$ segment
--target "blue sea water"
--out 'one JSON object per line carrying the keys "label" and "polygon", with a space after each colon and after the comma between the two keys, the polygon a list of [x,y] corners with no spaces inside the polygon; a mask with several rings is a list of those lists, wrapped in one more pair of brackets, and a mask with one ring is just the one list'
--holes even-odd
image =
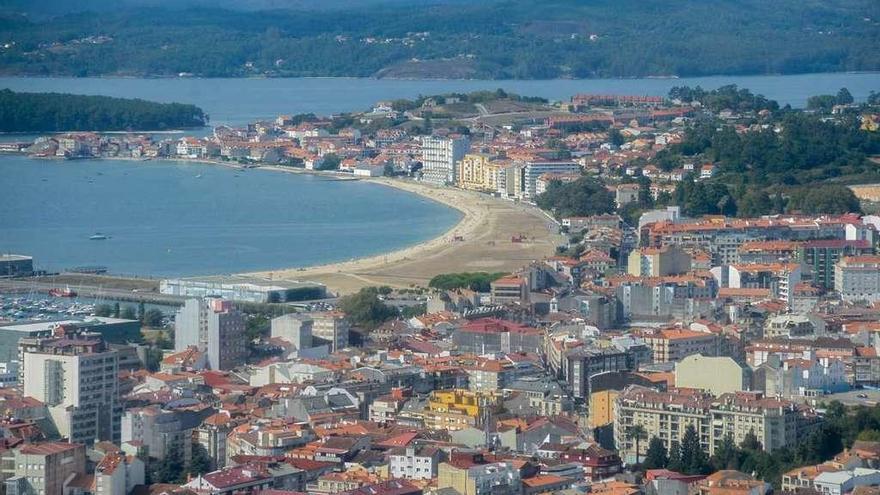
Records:
{"label": "blue sea water", "polygon": [[[44,161],[0,155],[0,251],[33,254],[40,268],[60,269],[83,265],[105,265],[114,273],[160,276],[228,273],[327,263],[394,250],[437,236],[458,221],[459,212],[408,193],[364,182],[337,182],[315,177],[259,171],[240,172],[226,168],[186,163],[111,161]],[[346,78],[272,79],[0,78],[0,88],[36,92],[48,91],[185,102],[200,105],[211,117],[211,123],[238,125],[283,114],[312,112],[321,115],[367,109],[378,100],[499,88],[520,94],[564,101],[576,93],[665,95],[672,86],[687,85],[710,89],[733,83],[783,103],[802,108],[810,95],[833,93],[846,86],[858,101],[880,87],[879,73],[835,73],[784,76],[724,76],[677,79],[630,79],[511,81],[382,80]],[[92,241],[87,238],[97,231],[113,237],[105,241]],[[5,135],[0,140],[21,140],[25,136]],[[207,128],[187,133],[206,134]]]}
{"label": "blue sea water", "polygon": [[[401,248],[442,234],[461,218],[458,211],[419,196],[382,185],[360,181],[341,181],[320,177],[259,170],[242,171],[215,165],[160,161],[138,162],[119,160],[43,160],[9,155],[0,158],[0,251],[33,255],[39,267],[56,270],[85,265],[102,265],[119,274],[162,276],[218,274],[311,265],[373,255]],[[89,240],[96,231],[110,236],[108,240]]]}

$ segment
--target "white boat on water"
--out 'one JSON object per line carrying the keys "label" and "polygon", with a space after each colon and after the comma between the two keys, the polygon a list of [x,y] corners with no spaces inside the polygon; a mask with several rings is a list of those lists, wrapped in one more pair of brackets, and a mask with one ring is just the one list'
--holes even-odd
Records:
{"label": "white boat on water", "polygon": [[89,237],[90,240],[105,240],[110,238],[106,235],[99,232]]}

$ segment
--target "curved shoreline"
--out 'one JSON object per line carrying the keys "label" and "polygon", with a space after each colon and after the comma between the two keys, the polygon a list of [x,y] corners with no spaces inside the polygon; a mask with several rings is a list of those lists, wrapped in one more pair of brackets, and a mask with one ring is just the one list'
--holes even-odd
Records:
{"label": "curved shoreline", "polygon": [[[470,271],[513,271],[533,261],[553,254],[556,245],[563,239],[557,234],[557,223],[536,207],[501,199],[476,192],[448,187],[439,187],[408,180],[381,178],[353,177],[347,180],[361,180],[416,194],[460,211],[462,219],[441,235],[414,245],[384,253],[341,262],[283,269],[248,272],[243,275],[271,280],[306,280],[324,283],[331,290],[341,294],[354,292],[363,287],[385,285],[402,288],[426,285],[433,276],[443,273]],[[346,180],[337,173],[318,172],[274,166],[258,168],[291,173],[307,173]]]}
{"label": "curved shoreline", "polygon": [[[265,270],[245,273],[245,275],[269,278],[305,277],[330,271],[341,272],[366,269],[412,259],[426,252],[454,245],[457,235],[465,239],[473,235],[481,225],[485,224],[487,212],[484,208],[480,208],[474,198],[468,196],[479,194],[460,190],[431,186],[417,182],[384,178],[359,178],[343,179],[339,180],[357,180],[390,187],[422,197],[459,211],[462,215],[460,220],[440,235],[411,245],[384,253],[366,256],[346,261],[326,263],[274,270]],[[288,173],[307,173],[310,171],[286,170],[280,167],[258,167],[262,169],[275,170]],[[316,175],[340,177],[336,174],[314,174]]]}
{"label": "curved shoreline", "polygon": [[332,291],[341,294],[351,293],[367,286],[387,285],[397,287],[426,286],[431,277],[443,273],[473,271],[514,271],[534,260],[552,255],[560,239],[554,221],[535,207],[517,203],[473,191],[429,185],[411,180],[380,177],[360,177],[338,172],[318,171],[275,165],[246,167],[239,163],[208,159],[157,158],[148,160],[117,157],[113,159],[137,162],[172,162],[217,165],[238,170],[249,168],[294,174],[312,175],[340,181],[362,181],[394,188],[455,209],[461,213],[461,218],[439,235],[382,253],[367,255],[345,261],[239,272],[235,274],[280,281],[308,280],[323,283]]}

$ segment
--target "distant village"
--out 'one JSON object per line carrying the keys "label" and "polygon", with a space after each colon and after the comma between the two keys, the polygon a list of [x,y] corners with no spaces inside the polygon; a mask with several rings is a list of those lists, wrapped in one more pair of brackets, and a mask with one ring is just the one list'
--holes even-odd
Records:
{"label": "distant village", "polygon": [[[255,280],[208,277],[161,281],[161,294],[186,299],[164,328],[173,336],[163,353],[138,341],[144,317],[89,316],[62,321],[0,321],[0,457],[6,494],[386,495],[691,494],[880,494],[880,254],[880,216],[852,214],[781,214],[750,218],[685,215],[678,206],[645,209],[633,223],[617,213],[559,217],[559,229],[571,237],[553,257],[523,262],[522,270],[493,277],[487,285],[361,291],[369,309],[390,307],[396,315],[371,324],[319,285],[287,287]],[[682,140],[688,120],[705,111],[699,105],[656,97],[577,95],[562,104],[498,98],[474,104],[454,96],[433,97],[402,110],[400,102],[380,102],[367,112],[334,117],[286,116],[240,128],[217,126],[210,137],[164,138],[146,135],[65,134],[2,146],[37,157],[207,160],[259,167],[269,165],[363,177],[393,176],[532,204],[554,184],[573,182],[586,175],[602,178],[619,209],[640,201],[645,178],[653,199],[672,194],[679,182],[711,180],[717,165],[702,159],[668,171],[649,164],[663,149]],[[27,277],[34,271],[27,257],[0,256],[0,276]],[[291,312],[267,315],[265,335],[248,334],[256,307],[284,304]],[[755,116],[724,110],[715,116],[745,130]]]}

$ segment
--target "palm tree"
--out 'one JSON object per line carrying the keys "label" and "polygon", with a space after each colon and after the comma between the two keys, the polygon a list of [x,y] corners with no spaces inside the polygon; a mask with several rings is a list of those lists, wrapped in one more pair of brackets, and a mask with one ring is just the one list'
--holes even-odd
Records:
{"label": "palm tree", "polygon": [[635,464],[638,464],[640,459],[640,442],[642,438],[647,438],[647,432],[642,425],[634,425],[627,429],[626,435],[628,440],[635,440],[636,460]]}

